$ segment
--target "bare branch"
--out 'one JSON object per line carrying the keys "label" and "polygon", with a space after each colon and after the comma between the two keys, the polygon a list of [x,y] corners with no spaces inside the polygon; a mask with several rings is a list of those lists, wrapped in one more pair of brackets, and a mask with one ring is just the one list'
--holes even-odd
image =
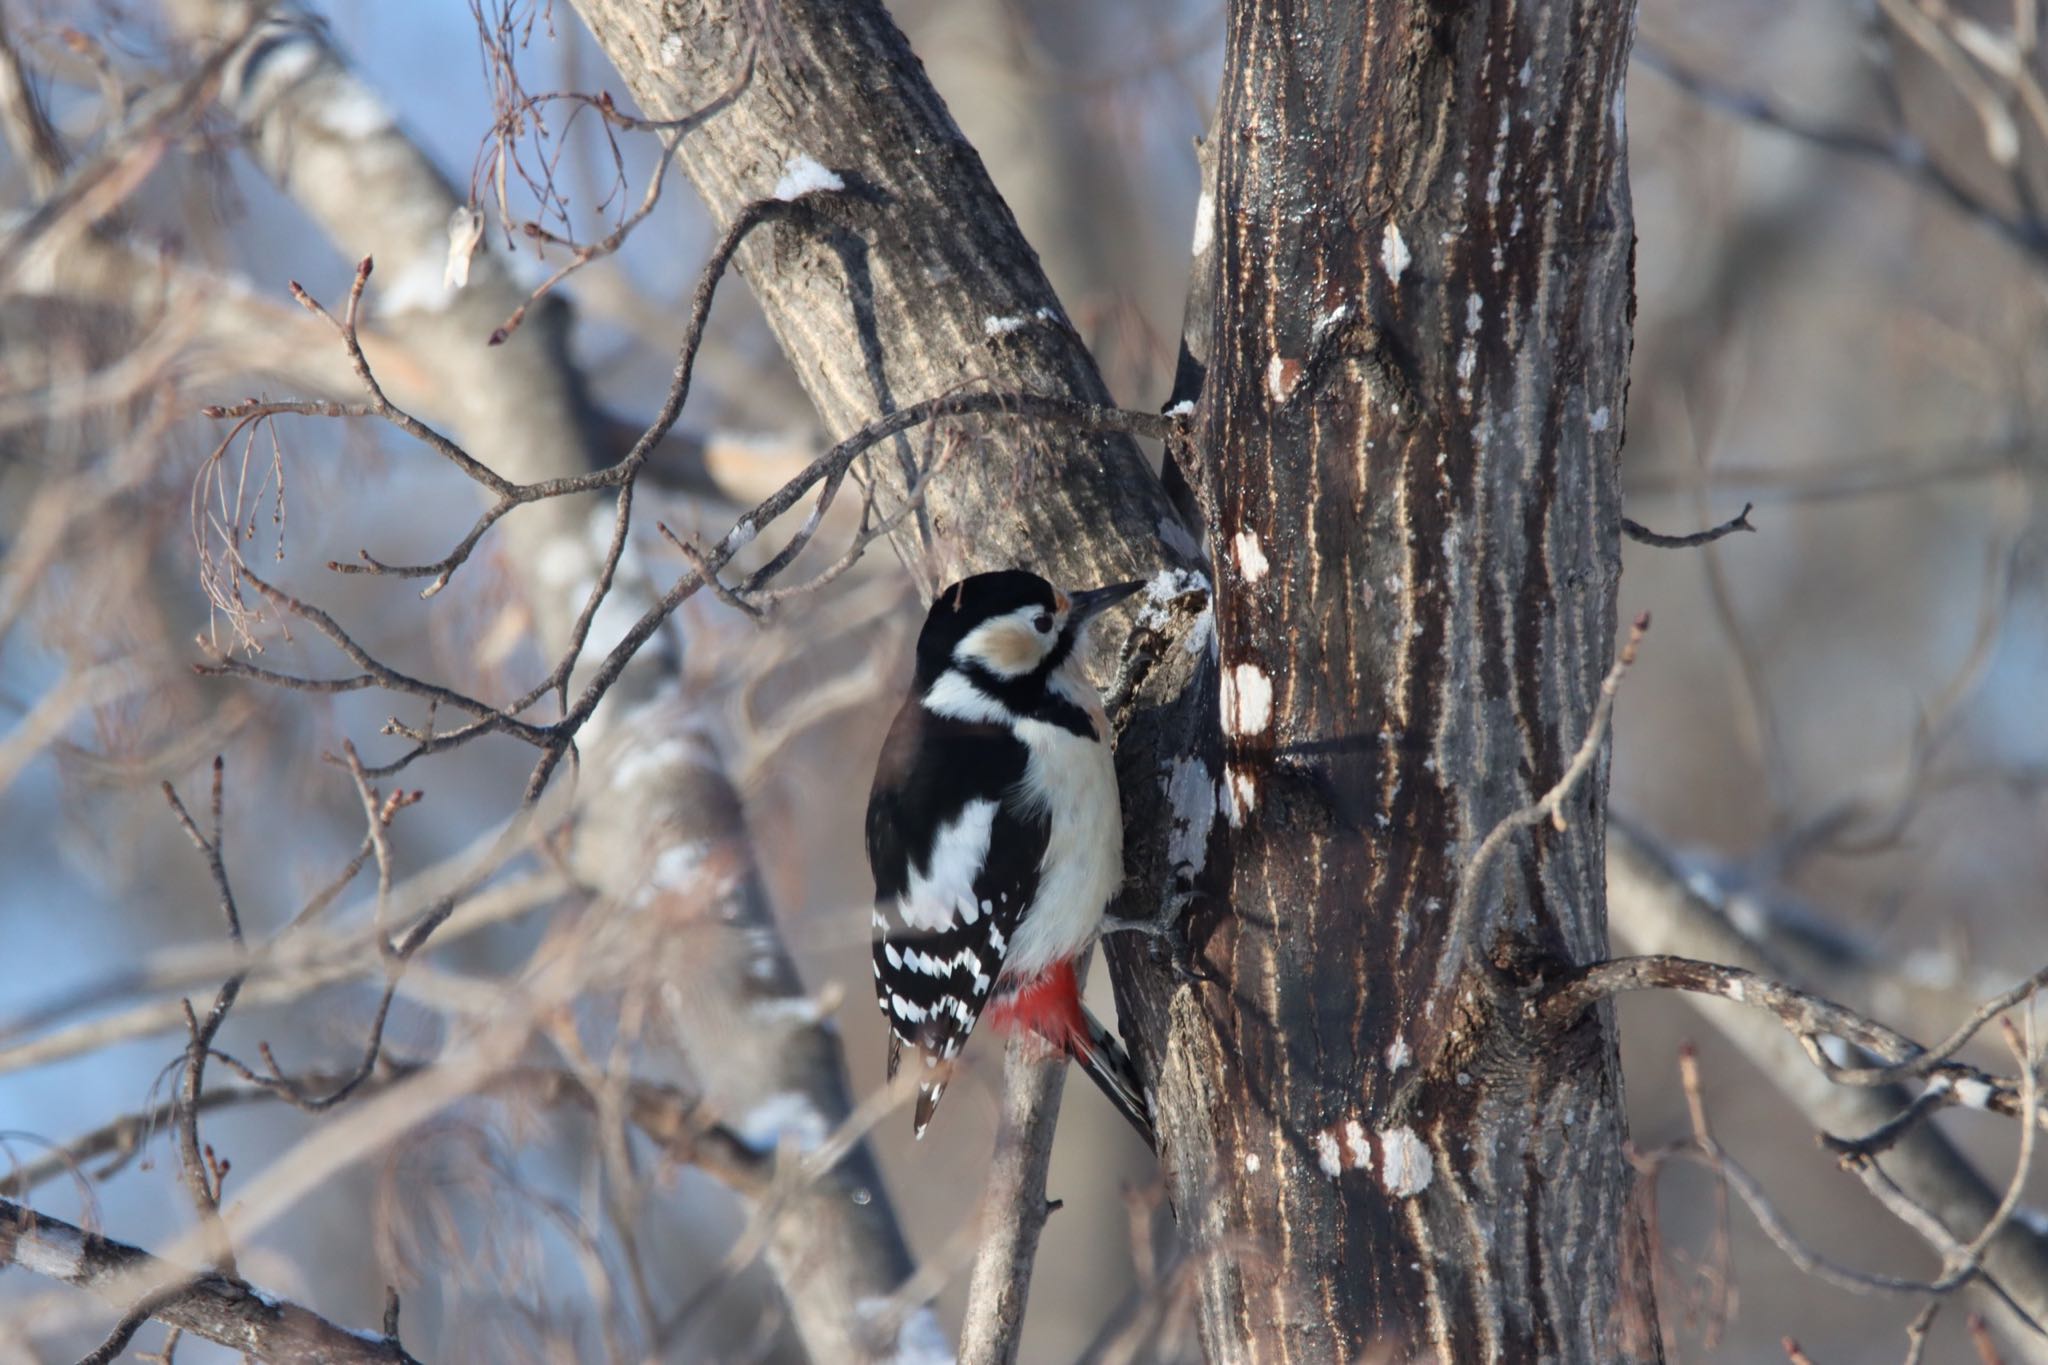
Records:
{"label": "bare branch", "polygon": [[960,1365],[1011,1365],[1016,1362],[1039,1237],[1053,1208],[1045,1193],[1067,1064],[1064,1056],[1050,1055],[1035,1038],[1013,1038],[1006,1050],[995,1150],[983,1188],[980,1225],[981,1247],[970,1278],[959,1351]]}
{"label": "bare branch", "polygon": [[[1777,978],[1781,971],[1730,925],[1710,898],[1716,892],[1710,875],[1685,868],[1627,821],[1615,818],[1608,831],[1610,912],[1616,933],[1640,949],[1710,956]],[[1771,1009],[1703,1009],[1701,1017],[1739,1047],[1816,1126],[1830,1133],[1869,1133],[1881,1129],[1908,1108],[1912,1098],[1895,1089],[1839,1085],[1815,1063],[1816,1048],[1804,1044]],[[1883,1157],[1885,1174],[1945,1230],[1935,1245],[1940,1255],[1959,1229],[1966,1237],[1990,1223],[2001,1198],[1934,1124],[1914,1123],[1895,1134]],[[2048,1318],[2048,1249],[2029,1230],[2007,1223],[1983,1251],[1982,1303],[2017,1337],[2031,1337]],[[1853,1022],[1826,1015],[1828,1029]]]}
{"label": "bare branch", "polygon": [[154,1286],[137,1307],[116,1298],[125,1315],[121,1331],[100,1348],[103,1359],[119,1353],[142,1320],[153,1319],[276,1365],[417,1365],[396,1340],[345,1329],[305,1308],[266,1293],[229,1273],[189,1274],[151,1256],[148,1252],[32,1211],[12,1201],[0,1200],[0,1266],[11,1265],[103,1295],[139,1281]]}
{"label": "bare branch", "polygon": [[1756,528],[1747,520],[1754,504],[1746,502],[1741,512],[1727,521],[1696,533],[1673,535],[1659,533],[1626,517],[1621,518],[1622,531],[1626,537],[1636,542],[1660,548],[1691,548],[1706,545],[1739,531],[1755,532]]}

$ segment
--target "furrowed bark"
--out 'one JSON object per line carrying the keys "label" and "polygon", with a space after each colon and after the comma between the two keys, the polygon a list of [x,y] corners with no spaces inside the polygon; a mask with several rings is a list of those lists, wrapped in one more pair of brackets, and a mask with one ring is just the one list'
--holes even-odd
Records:
{"label": "furrowed bark", "polygon": [[[1173,979],[1138,943],[1109,943],[1124,1031],[1158,1079],[1162,1160],[1203,1280],[1204,1340],[1217,1359],[1332,1359],[1390,1342],[1465,1358],[1653,1358],[1658,1338],[1630,1218],[1618,1071],[1604,1013],[1564,1038],[1531,1036],[1513,989],[1605,951],[1600,876],[1604,768],[1570,805],[1571,829],[1521,836],[1490,866],[1469,927],[1500,975],[1439,969],[1465,861],[1493,824],[1554,782],[1583,736],[1611,650],[1620,515],[1614,473],[1628,338],[1630,224],[1614,110],[1632,11],[1588,4],[1535,15],[1376,6],[1356,32],[1320,14],[1245,7],[1232,21],[1214,228],[1222,271],[1198,433],[1208,452],[1215,560],[1233,566],[1221,618],[1226,666],[1259,669],[1222,692],[1237,729],[1226,774],[1214,718],[1218,684],[1199,606],[1154,620],[1159,641],[1119,737],[1134,915],[1192,908],[1196,953],[1224,979],[1200,988]],[[1100,384],[984,173],[878,8],[787,3],[754,35],[682,6],[583,0],[578,7],[649,114],[671,118],[704,106],[751,60],[752,76],[679,152],[717,219],[771,190],[789,158],[806,155],[846,178],[856,200],[820,208],[816,233],[781,230],[742,253],[749,282],[830,430],[978,376],[1005,387],[1094,399]],[[912,552],[931,587],[966,569],[1023,562],[1072,583],[1200,566],[1162,492],[1125,444],[991,424],[979,450],[932,489],[929,540]],[[1242,823],[1231,851],[1216,819],[1219,778]],[[1264,565],[1238,555],[1238,532],[1257,532]]]}
{"label": "furrowed bark", "polygon": [[[772,194],[792,157],[807,157],[842,177],[852,194],[811,201],[812,221],[757,234],[740,250],[739,265],[829,434],[843,434],[880,415],[966,385],[1108,403],[1103,381],[1004,203],[886,12],[871,0],[783,0],[757,28],[701,5],[577,0],[577,9],[649,117],[671,119],[712,110],[677,150],[678,163],[721,226],[752,201]],[[969,572],[1025,566],[1073,588],[1154,576],[1170,568],[1201,589],[1200,549],[1131,439],[995,418],[974,428],[975,447],[930,484],[923,510],[897,543],[926,595]],[[1214,680],[1203,683],[1207,654],[1174,646],[1137,692],[1117,741],[1133,892],[1119,914],[1151,917],[1162,905],[1169,821],[1162,780],[1198,734],[1213,730]],[[1014,1353],[1038,1218],[993,1215],[984,1254],[970,1352],[998,1360]],[[1111,945],[1126,1039],[1146,1052],[1174,986],[1147,956]],[[866,461],[887,502],[903,498],[923,451],[907,438]],[[1036,1077],[1037,1109],[1013,1115],[1019,1125],[1042,1134],[1056,1112],[1059,1089]],[[1017,1197],[1043,1198],[1042,1176],[1023,1181]],[[1023,1078],[1034,1064],[1014,1058],[1008,1073]]]}
{"label": "furrowed bark", "polygon": [[[1650,1359],[1659,1349],[1632,1212],[1618,1056],[1606,1014],[1554,1038],[1525,1024],[1519,996],[1562,967],[1603,957],[1604,761],[1566,806],[1567,829],[1541,824],[1477,870],[1472,853],[1496,823],[1555,784],[1586,733],[1612,649],[1620,555],[1616,461],[1629,346],[1632,230],[1616,104],[1631,35],[1632,8],[1609,0],[1529,7],[1374,4],[1361,19],[1318,6],[1245,1],[1233,6],[1218,131],[1218,290],[1208,378],[1196,419],[1215,501],[1231,913],[1203,906],[1196,934],[1229,985],[1176,1015],[1172,1050],[1208,1059],[1211,1150],[1169,1171],[1201,1271],[1206,1344],[1214,1360],[1345,1360],[1374,1348],[1469,1359]],[[1464,924],[1453,925],[1464,881],[1476,875]]]}
{"label": "furrowed bark", "polygon": [[[758,234],[740,251],[740,267],[827,430],[835,435],[961,384],[1108,402],[1102,379],[1009,211],[886,12],[871,0],[793,0],[773,6],[772,20],[741,22],[737,14],[674,1],[577,0],[577,9],[649,117],[668,119],[714,110],[678,147],[678,161],[718,223],[728,223],[747,202],[771,196],[791,157],[806,156],[842,177],[853,194],[817,204],[814,223]],[[930,590],[975,569],[1025,565],[1077,587],[1150,573],[1188,557],[1161,546],[1161,522],[1174,514],[1131,440],[996,422],[973,458],[954,461],[926,499],[930,539],[915,551]],[[869,466],[898,495],[917,445],[908,437]]]}

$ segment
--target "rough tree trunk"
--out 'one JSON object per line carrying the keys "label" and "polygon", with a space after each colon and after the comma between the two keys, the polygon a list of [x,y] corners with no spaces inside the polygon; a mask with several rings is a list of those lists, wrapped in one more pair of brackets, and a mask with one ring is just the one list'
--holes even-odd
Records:
{"label": "rough tree trunk", "polygon": [[[1515,992],[1604,950],[1600,771],[1569,806],[1570,829],[1519,836],[1490,866],[1470,926],[1500,972],[1443,971],[1449,913],[1481,837],[1560,776],[1586,728],[1611,650],[1619,529],[1615,466],[1629,339],[1631,231],[1616,104],[1633,9],[1614,1],[1516,9],[1375,3],[1346,16],[1240,3],[1231,17],[1212,242],[1212,368],[1198,415],[1219,583],[1220,680],[1201,617],[1176,621],[1119,734],[1133,916],[1187,901],[1194,951],[1222,980],[1190,985],[1129,940],[1110,943],[1123,1027],[1157,1081],[1163,1162],[1201,1280],[1204,1343],[1214,1359],[1346,1360],[1379,1343],[1455,1358],[1606,1360],[1657,1354],[1644,1262],[1631,1240],[1619,1073],[1604,1013],[1564,1037],[1534,1035]],[[804,153],[845,176],[860,198],[823,208],[812,232],[778,228],[741,254],[749,283],[831,431],[978,377],[999,388],[1099,400],[1101,381],[981,167],[878,5],[784,0],[761,39],[692,5],[578,0],[578,8],[647,111],[670,118],[715,105],[678,157],[719,221],[771,190],[787,157]],[[1168,569],[1201,588],[1182,518],[1126,440],[991,423],[983,446],[934,485],[921,565],[935,583],[963,568],[1028,563],[1073,583]]]}
{"label": "rough tree trunk", "polygon": [[1602,762],[1566,806],[1569,828],[1537,827],[1478,870],[1462,935],[1453,919],[1480,840],[1560,778],[1588,728],[1612,647],[1620,556],[1616,466],[1630,337],[1632,232],[1618,105],[1632,7],[1609,0],[1545,6],[1375,4],[1366,8],[1245,2],[1233,6],[1218,135],[1215,313],[1198,427],[1211,503],[1225,754],[1226,862],[1210,872],[1227,893],[1197,907],[1196,940],[1224,982],[1173,1015],[1168,1069],[1188,1090],[1170,1125],[1170,1178],[1200,1265],[1206,1340],[1213,1359],[1346,1360],[1376,1345],[1461,1359],[1611,1360],[1657,1354],[1654,1320],[1633,1228],[1620,1077],[1611,1023],[1603,1014],[1559,1038],[1525,1025],[1521,997],[1567,965],[1605,956]]}

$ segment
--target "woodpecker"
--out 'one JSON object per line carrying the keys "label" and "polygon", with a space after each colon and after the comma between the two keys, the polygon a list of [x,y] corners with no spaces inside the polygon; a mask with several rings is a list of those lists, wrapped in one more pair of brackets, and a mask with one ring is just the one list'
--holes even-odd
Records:
{"label": "woodpecker", "polygon": [[887,1074],[894,1079],[905,1046],[916,1052],[921,1070],[914,1125],[922,1138],[964,1044],[983,1016],[993,1028],[1034,1032],[1071,1056],[1149,1141],[1151,1118],[1129,1056],[1081,1001],[1076,959],[1095,941],[1121,878],[1122,819],[1103,703],[1083,670],[1087,631],[1098,614],[1144,586],[1132,582],[1066,595],[1032,572],[1006,571],[971,576],[939,594],[919,635],[913,685],[885,740],[867,810],[865,837],[875,881],[873,964],[878,1003],[891,1028]]}

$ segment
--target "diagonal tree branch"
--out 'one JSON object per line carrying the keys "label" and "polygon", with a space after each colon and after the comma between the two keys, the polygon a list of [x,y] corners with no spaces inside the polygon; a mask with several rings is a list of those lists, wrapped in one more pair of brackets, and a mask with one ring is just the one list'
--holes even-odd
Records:
{"label": "diagonal tree branch", "polygon": [[[143,1316],[123,1319],[127,1334],[148,1317],[274,1365],[416,1365],[414,1358],[392,1337],[342,1327],[297,1304],[281,1300],[232,1275],[181,1271],[139,1248],[94,1234],[74,1225],[36,1213],[12,1201],[0,1200],[0,1267],[14,1266],[95,1292],[110,1290],[125,1294],[137,1281],[157,1286],[145,1299]],[[116,1299],[117,1307],[130,1311],[125,1299]]]}

